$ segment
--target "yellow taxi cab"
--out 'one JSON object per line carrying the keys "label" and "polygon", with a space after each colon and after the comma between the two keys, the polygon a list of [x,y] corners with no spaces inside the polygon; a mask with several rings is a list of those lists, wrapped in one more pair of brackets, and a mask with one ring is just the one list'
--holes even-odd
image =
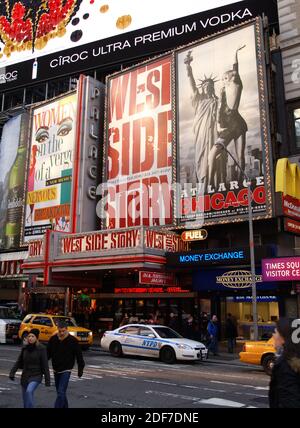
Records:
{"label": "yellow taxi cab", "polygon": [[243,350],[239,355],[240,357],[240,361],[250,364],[261,365],[266,373],[270,376],[272,371],[276,357],[276,350],[274,346],[274,340],[275,339],[271,338],[267,341],[262,341],[252,342],[254,341],[245,342]]}
{"label": "yellow taxi cab", "polygon": [[68,330],[70,334],[76,338],[83,349],[88,349],[92,345],[93,341],[93,335],[92,331],[82,327],[78,326],[73,318],[64,316],[57,315],[43,314],[27,314],[23,320],[20,326],[19,333],[19,338],[23,340],[25,339],[31,329],[38,329],[40,333],[39,336],[39,340],[42,342],[48,342],[52,335],[57,332],[57,325],[59,321],[64,321],[68,326]]}

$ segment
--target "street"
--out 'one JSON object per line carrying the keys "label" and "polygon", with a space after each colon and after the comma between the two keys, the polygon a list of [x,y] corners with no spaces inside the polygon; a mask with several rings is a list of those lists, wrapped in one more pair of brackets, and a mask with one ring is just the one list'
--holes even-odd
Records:
{"label": "street", "polygon": [[[187,363],[180,363],[172,365],[167,365],[155,360],[130,357],[117,358],[111,357],[108,353],[94,349],[84,352],[84,357],[86,365],[83,377],[78,379],[76,367],[71,377],[68,392],[69,405],[73,408],[190,408],[228,408],[232,407],[241,408],[268,408],[268,391],[269,377],[265,375],[260,367],[243,365],[233,362],[218,362],[212,359],[205,362]],[[20,346],[6,344],[0,346],[0,408],[15,408],[22,407],[20,380],[20,372],[17,372],[15,382],[10,381],[7,374],[15,361],[20,350]],[[55,388],[53,384],[49,389],[43,385],[38,388],[35,398],[36,407],[45,408],[52,408],[55,400]]]}

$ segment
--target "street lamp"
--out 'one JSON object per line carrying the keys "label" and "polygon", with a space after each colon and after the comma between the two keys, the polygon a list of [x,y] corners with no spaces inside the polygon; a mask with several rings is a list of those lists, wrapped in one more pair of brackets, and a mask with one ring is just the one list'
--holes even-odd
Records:
{"label": "street lamp", "polygon": [[233,160],[236,165],[242,173],[245,178],[247,182],[248,194],[248,211],[249,233],[250,260],[251,266],[251,273],[252,295],[252,308],[253,318],[254,336],[254,340],[258,341],[258,325],[257,302],[256,280],[255,263],[254,248],[253,225],[252,200],[251,189],[251,181],[233,155],[228,151],[223,142],[217,141],[214,146],[224,149]]}

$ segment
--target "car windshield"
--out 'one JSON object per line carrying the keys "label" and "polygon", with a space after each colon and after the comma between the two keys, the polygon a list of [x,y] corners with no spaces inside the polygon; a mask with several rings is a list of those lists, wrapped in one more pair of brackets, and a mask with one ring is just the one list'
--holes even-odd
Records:
{"label": "car windshield", "polygon": [[162,338],[182,338],[182,336],[180,334],[173,330],[167,327],[156,327],[152,326],[153,330]]}
{"label": "car windshield", "polygon": [[16,314],[12,309],[5,307],[1,307],[0,310],[0,319],[18,319],[17,315]]}
{"label": "car windshield", "polygon": [[53,320],[56,326],[60,322],[64,322],[66,323],[68,327],[76,327],[77,325],[74,319],[69,317],[54,317]]}

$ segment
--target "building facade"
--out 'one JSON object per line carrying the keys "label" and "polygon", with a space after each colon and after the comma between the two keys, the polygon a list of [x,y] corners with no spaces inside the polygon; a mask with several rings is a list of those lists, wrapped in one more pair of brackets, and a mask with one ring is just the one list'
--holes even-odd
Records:
{"label": "building facade", "polygon": [[[171,313],[176,314],[181,330],[189,315],[193,315],[196,329],[204,328],[207,317],[215,313],[223,326],[229,311],[238,319],[240,337],[251,337],[252,318],[248,216],[247,182],[236,166],[235,158],[251,181],[260,337],[267,337],[280,316],[300,316],[299,286],[300,278],[296,271],[287,280],[279,276],[266,281],[262,261],[288,257],[299,263],[299,202],[300,174],[295,167],[300,151],[298,144],[300,65],[298,58],[300,1],[296,1],[271,2],[267,1],[219,2],[219,7],[212,10],[198,9],[190,4],[189,14],[176,6],[166,22],[148,21],[131,29],[132,17],[123,15],[117,23],[118,31],[101,35],[85,36],[74,42],[75,22],[92,26],[92,5],[79,4],[68,15],[69,21],[56,27],[67,42],[65,49],[60,47],[56,32],[38,35],[35,44],[36,58],[26,51],[28,41],[8,43],[1,28],[2,58],[4,71],[0,77],[1,104],[0,121],[1,128],[0,161],[3,173],[0,177],[0,264],[0,301],[19,301],[23,311],[71,312],[78,320],[97,330],[117,326],[126,314],[145,320],[152,318],[168,325]],[[182,240],[182,232],[207,230],[206,239]],[[217,139],[227,146],[234,159],[216,150]],[[13,132],[15,144],[13,152],[8,143]],[[13,10],[5,19],[12,25]],[[101,19],[111,12],[102,10]],[[232,51],[224,52],[231,45]]]}

